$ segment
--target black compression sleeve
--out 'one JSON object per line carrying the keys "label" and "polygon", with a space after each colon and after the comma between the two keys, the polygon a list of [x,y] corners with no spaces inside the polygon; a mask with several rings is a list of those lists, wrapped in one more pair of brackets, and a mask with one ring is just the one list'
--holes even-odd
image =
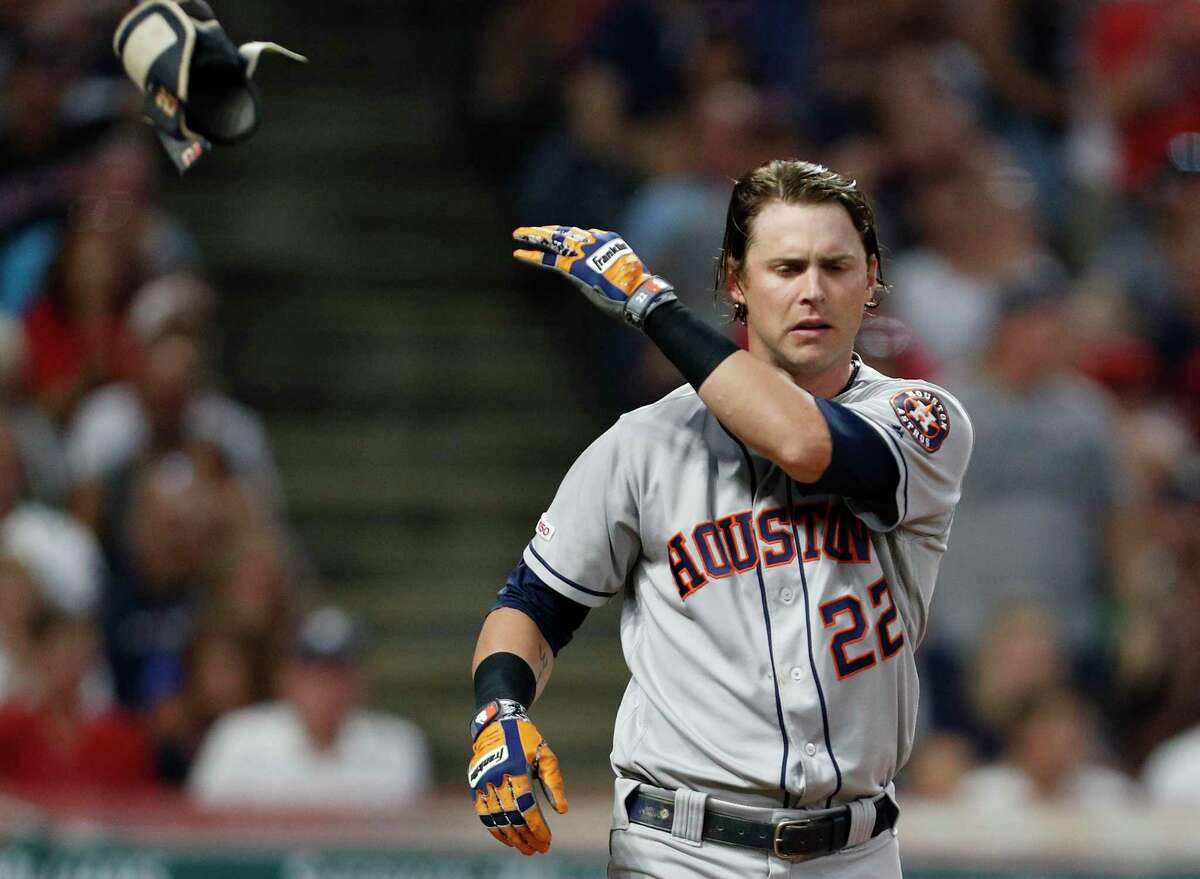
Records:
{"label": "black compression sleeve", "polygon": [[474,675],[475,704],[477,709],[493,699],[507,699],[515,701],[526,707],[532,704],[536,691],[536,677],[532,669],[525,660],[513,653],[501,652],[486,657],[477,668]]}
{"label": "black compression sleeve", "polygon": [[676,367],[693,388],[698,389],[717,366],[739,349],[737,345],[714,328],[695,317],[681,302],[676,300],[659,305],[650,312],[643,325],[644,332]]}

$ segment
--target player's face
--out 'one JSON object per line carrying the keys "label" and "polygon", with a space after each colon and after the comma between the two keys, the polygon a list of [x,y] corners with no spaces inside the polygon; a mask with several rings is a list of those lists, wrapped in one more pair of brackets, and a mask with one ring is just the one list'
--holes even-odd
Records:
{"label": "player's face", "polygon": [[751,242],[731,296],[746,305],[750,353],[789,372],[801,386],[822,396],[834,395],[846,381],[853,343],[875,285],[876,267],[874,258],[868,261],[861,239],[846,210],[838,203],[794,204],[774,201],[763,208],[753,222]]}

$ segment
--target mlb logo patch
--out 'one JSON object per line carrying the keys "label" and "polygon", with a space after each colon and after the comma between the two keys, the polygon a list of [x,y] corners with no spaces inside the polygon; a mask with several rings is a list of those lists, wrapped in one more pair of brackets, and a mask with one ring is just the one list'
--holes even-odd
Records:
{"label": "mlb logo patch", "polygon": [[950,419],[945,405],[931,390],[921,388],[903,390],[892,397],[891,405],[900,424],[926,453],[934,453],[940,448],[950,431]]}

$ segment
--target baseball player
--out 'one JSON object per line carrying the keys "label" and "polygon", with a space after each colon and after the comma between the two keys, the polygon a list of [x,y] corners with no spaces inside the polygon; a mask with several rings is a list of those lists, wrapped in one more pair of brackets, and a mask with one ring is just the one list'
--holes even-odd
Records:
{"label": "baseball player", "polygon": [[616,720],[611,761],[616,777],[609,876],[899,877],[893,780],[911,752],[919,689],[914,661],[972,444],[972,424],[954,397],[929,382],[891,379],[862,363],[851,347],[865,313],[885,291],[872,211],[853,181],[816,164],[776,159],[735,182],[717,275],[749,337],[745,352],[689,313],[664,279],[650,275],[629,245],[614,233],[556,226],[517,228],[518,259],[565,275],[601,309],[646,332],[688,381],[655,404],[627,414],[583,452],[566,476],[483,626],[475,654],[474,752],[467,772],[478,815],[496,838],[526,854],[548,850],[551,835],[530,783],[538,778],[552,809],[567,811],[560,766],[527,712],[549,677],[553,660],[591,609],[623,593],[622,646],[631,677]]}

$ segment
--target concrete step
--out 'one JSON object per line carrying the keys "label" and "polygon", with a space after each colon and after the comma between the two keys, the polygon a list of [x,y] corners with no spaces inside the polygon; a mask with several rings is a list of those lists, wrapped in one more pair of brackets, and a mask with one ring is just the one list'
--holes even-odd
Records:
{"label": "concrete step", "polygon": [[324,509],[334,516],[345,510],[394,507],[401,496],[409,515],[439,516],[444,521],[453,511],[467,508],[487,514],[505,514],[522,498],[540,497],[544,509],[565,469],[561,466],[534,470],[520,466],[469,466],[451,462],[416,462],[410,466],[386,466],[369,462],[355,467],[330,467],[295,475],[286,461],[280,463],[284,473],[284,489],[290,509]]}
{"label": "concrete step", "polygon": [[543,419],[534,424],[518,413],[484,411],[453,414],[417,422],[406,413],[346,414],[333,423],[315,424],[311,418],[298,414],[272,418],[268,426],[276,455],[296,469],[336,467],[383,466],[401,468],[410,465],[451,463],[474,469],[495,466],[530,466],[538,470],[569,464],[581,430],[574,424],[562,419]]}
{"label": "concrete step", "polygon": [[298,332],[315,333],[328,328],[340,334],[356,334],[361,342],[405,343],[434,338],[439,345],[474,346],[501,336],[520,339],[522,343],[532,345],[546,344],[548,335],[562,333],[562,325],[548,312],[526,310],[520,297],[495,283],[485,288],[452,283],[424,290],[419,303],[413,308],[410,293],[394,283],[381,286],[346,285],[336,287],[323,283],[300,282],[285,286],[273,286],[236,298],[228,297],[222,306],[223,312],[239,321],[268,324],[279,334]]}
{"label": "concrete step", "polygon": [[[445,588],[463,591],[483,583],[494,593],[518,559],[531,534],[533,524],[541,511],[538,502],[508,506],[519,511],[515,516],[503,510],[492,519],[482,514],[469,519],[450,503],[440,508],[430,505],[422,509],[419,523],[413,523],[417,515],[366,524],[339,515],[336,507],[324,507],[319,521],[312,517],[296,517],[296,530],[319,569],[327,578],[338,580],[340,593],[348,593],[348,584],[359,584],[367,580],[391,584],[368,593],[356,592],[364,603],[385,607],[394,602],[393,589],[416,581],[451,584]],[[391,616],[402,620],[406,614],[398,612]]]}
{"label": "concrete step", "polygon": [[[628,676],[620,656],[615,606],[592,612],[576,639],[558,655],[550,684],[532,710],[537,724],[551,743],[567,771],[569,783],[582,786],[605,786],[612,776],[606,758],[611,747],[613,722]],[[471,617],[474,624],[465,634],[436,632],[425,638],[410,636],[404,629],[390,630],[386,649],[371,666],[378,703],[418,720],[433,739],[437,769],[442,778],[457,778],[470,752],[463,733],[473,702],[469,671],[470,655],[486,605],[474,614],[471,608],[458,608],[458,614]]]}
{"label": "concrete step", "polygon": [[[483,409],[505,408],[533,419],[538,415],[553,418],[555,400],[562,402],[570,389],[563,386],[521,395],[514,382],[524,383],[523,376],[538,376],[553,368],[542,351],[493,345],[484,350],[454,351],[440,355],[430,346],[398,347],[388,351],[347,350],[331,337],[318,340],[295,338],[269,346],[255,340],[243,346],[225,372],[241,397],[252,401],[269,397],[303,411],[327,411],[337,405],[348,411],[378,410],[404,411],[415,419],[459,412],[476,403]],[[343,337],[342,344],[354,341]]]}
{"label": "concrete step", "polygon": [[[437,578],[425,577],[424,569],[410,564],[385,576],[375,575],[342,581],[340,592],[342,603],[369,616],[372,627],[380,626],[408,640],[426,641],[432,638],[476,637],[484,613],[490,608],[510,569],[516,562],[529,534],[529,528],[521,528],[520,539],[506,544],[500,552],[508,557],[502,566],[473,570]],[[620,601],[589,612],[587,623],[576,634],[570,651],[585,653],[598,645],[615,644],[618,634]],[[397,660],[394,673],[405,666]],[[585,645],[577,651],[574,645]]]}

